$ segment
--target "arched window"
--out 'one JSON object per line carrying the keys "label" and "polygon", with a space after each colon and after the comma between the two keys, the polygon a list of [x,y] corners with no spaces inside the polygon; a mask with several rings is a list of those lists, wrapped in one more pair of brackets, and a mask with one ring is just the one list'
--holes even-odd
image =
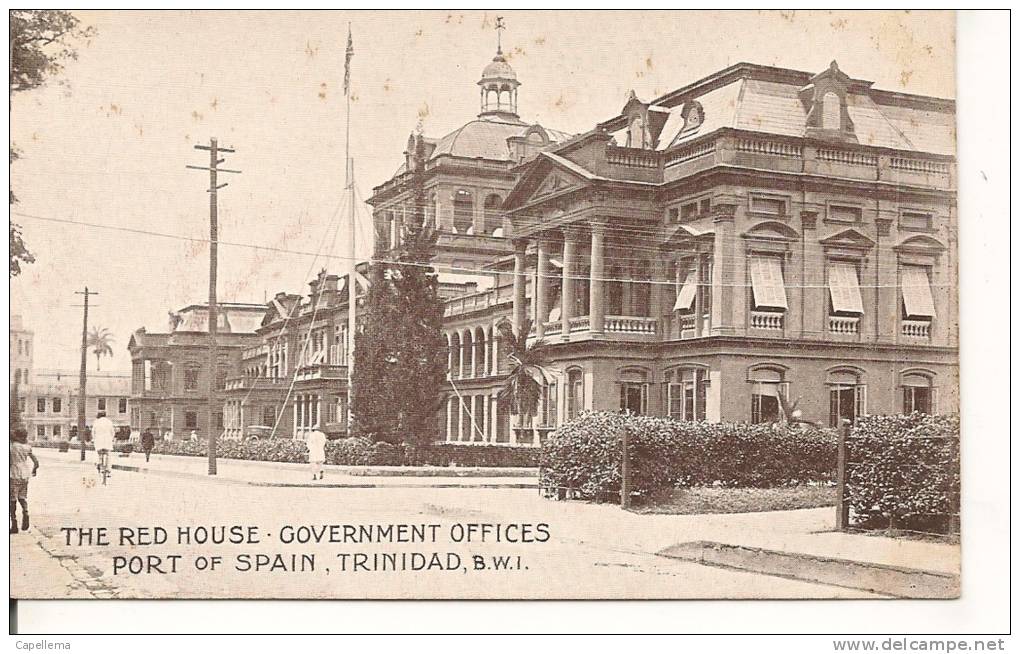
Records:
{"label": "arched window", "polygon": [[902,373],[900,383],[902,390],[902,413],[908,413],[917,412],[927,414],[937,413],[936,405],[937,391],[934,385],[934,374],[929,371],[917,370],[910,370]]}
{"label": "arched window", "polygon": [[469,330],[464,332],[461,338],[462,358],[463,364],[460,376],[462,378],[473,376],[472,365],[473,340],[472,336],[472,332]]}
{"label": "arched window", "polygon": [[751,422],[756,424],[778,422],[784,418],[783,403],[789,396],[789,384],[785,380],[785,366],[764,364],[751,367],[748,372],[748,380],[751,385]]}
{"label": "arched window", "polygon": [[199,390],[199,381],[201,366],[196,363],[186,363],[184,369],[184,391],[195,391]]}
{"label": "arched window", "polygon": [[827,372],[826,382],[829,388],[830,400],[829,423],[831,427],[839,427],[842,420],[848,420],[852,425],[859,416],[866,415],[867,388],[863,381],[863,370],[852,366],[839,366],[831,369]]}
{"label": "arched window", "polygon": [[666,373],[665,378],[667,386],[667,413],[669,417],[679,420],[690,421],[702,421],[707,419],[707,393],[710,383],[708,368],[700,366],[687,366]]}
{"label": "arched window", "polygon": [[486,337],[485,330],[480,326],[475,328],[473,336],[473,356],[472,360],[473,364],[473,376],[478,377],[482,377],[486,376],[486,371],[485,367],[486,359]]}
{"label": "arched window", "polygon": [[627,140],[627,147],[636,148],[645,148],[645,136],[644,121],[640,115],[636,115],[631,118],[628,129]]}
{"label": "arched window", "polygon": [[484,208],[484,222],[483,231],[485,234],[494,235],[497,230],[501,230],[502,226],[502,221],[500,211],[502,200],[499,195],[491,194],[485,199]]}
{"label": "arched window", "polygon": [[457,234],[467,234],[472,233],[474,205],[472,195],[469,191],[463,190],[457,190],[454,195],[454,227]]}
{"label": "arched window", "polygon": [[645,414],[647,410],[648,386],[648,373],[640,369],[626,369],[619,372],[620,396],[620,410],[639,415]]}
{"label": "arched window", "polygon": [[583,370],[574,368],[567,372],[566,400],[566,419],[570,420],[577,417],[584,409],[584,385]]}
{"label": "arched window", "polygon": [[461,342],[459,333],[455,332],[450,335],[450,354],[451,358],[450,365],[450,376],[458,378],[463,374],[459,363],[462,361],[460,354]]}
{"label": "arched window", "polygon": [[840,130],[841,126],[841,102],[838,95],[834,92],[830,91],[825,93],[822,99],[822,129]]}

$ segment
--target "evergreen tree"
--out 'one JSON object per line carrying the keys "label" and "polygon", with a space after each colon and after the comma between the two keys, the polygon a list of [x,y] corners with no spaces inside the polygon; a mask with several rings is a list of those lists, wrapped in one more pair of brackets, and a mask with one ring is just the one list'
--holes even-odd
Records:
{"label": "evergreen tree", "polygon": [[371,264],[371,287],[366,299],[364,328],[356,336],[356,357],[352,409],[356,434],[395,443],[403,441],[419,445],[431,444],[437,434],[436,415],[441,402],[440,391],[446,372],[446,342],[442,332],[443,306],[438,291],[438,278],[430,264],[438,235],[434,227],[425,223],[424,142],[419,136],[416,140],[412,173],[409,183],[413,206],[399,249],[391,253],[388,261],[376,261]]}

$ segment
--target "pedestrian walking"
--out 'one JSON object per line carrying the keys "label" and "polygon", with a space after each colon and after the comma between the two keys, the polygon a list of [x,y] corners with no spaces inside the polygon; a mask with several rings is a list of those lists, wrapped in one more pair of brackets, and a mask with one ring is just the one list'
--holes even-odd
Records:
{"label": "pedestrian walking", "polygon": [[325,453],[326,435],[318,429],[314,429],[308,436],[306,442],[308,450],[308,458],[313,476],[313,481],[317,478],[321,480],[324,476]]}
{"label": "pedestrian walking", "polygon": [[149,462],[150,458],[151,452],[154,447],[155,440],[151,430],[147,428],[143,432],[141,436],[141,446],[144,453],[146,462]]}
{"label": "pedestrian walking", "polygon": [[[16,512],[19,502],[22,510],[21,530],[26,532],[29,528],[28,489],[30,478],[36,475],[39,463],[27,441],[28,437],[26,429],[16,428],[11,435],[9,466],[9,501],[10,533],[15,534],[19,532]],[[33,464],[29,468],[29,461]]]}

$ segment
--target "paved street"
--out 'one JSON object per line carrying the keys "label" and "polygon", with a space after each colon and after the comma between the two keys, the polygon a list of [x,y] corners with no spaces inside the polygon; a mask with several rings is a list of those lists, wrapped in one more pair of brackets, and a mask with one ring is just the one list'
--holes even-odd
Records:
{"label": "paved street", "polygon": [[[616,507],[546,501],[530,488],[446,488],[397,486],[376,488],[255,486],[234,479],[116,471],[107,486],[98,485],[94,463],[80,464],[75,457],[43,451],[41,471],[30,487],[34,525],[31,533],[12,536],[12,587],[14,596],[219,598],[224,597],[313,598],[322,597],[601,598],[794,597],[867,597],[867,593],[674,561],[653,554],[668,544],[751,528],[762,516],[673,517],[628,515]],[[337,524],[382,525],[437,523],[437,543],[282,543],[288,527]],[[543,523],[549,523],[550,540],[538,543],[496,543],[490,533],[484,542],[451,542],[451,527],[467,523]],[[178,527],[249,525],[259,530],[259,544],[176,544]],[[166,527],[170,537],[167,544],[134,547],[116,542],[118,527]],[[387,565],[373,554],[422,552],[432,571],[363,570]],[[110,546],[67,545],[62,527],[108,527]],[[771,515],[771,528],[777,533],[803,531],[819,518],[810,511]],[[198,556],[222,556],[216,571],[196,571],[195,562]],[[124,566],[135,555],[134,565],[154,564],[136,574],[112,569],[117,556]],[[473,554],[485,557],[488,570],[474,571]],[[505,556],[509,570],[495,570],[494,556]],[[354,570],[355,553],[367,554],[360,569]],[[395,556],[396,565],[413,560]],[[461,557],[452,566],[449,553]],[[176,574],[169,570],[178,555]]]}

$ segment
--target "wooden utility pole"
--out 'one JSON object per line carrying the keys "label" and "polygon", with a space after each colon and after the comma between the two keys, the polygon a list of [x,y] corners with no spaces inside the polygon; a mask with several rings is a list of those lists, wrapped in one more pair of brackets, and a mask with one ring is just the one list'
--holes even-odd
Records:
{"label": "wooden utility pole", "polygon": [[846,495],[847,459],[847,439],[850,429],[850,421],[846,419],[841,419],[838,429],[837,454],[837,504],[836,527],[837,531],[845,531],[849,526],[849,508]]}
{"label": "wooden utility pole", "polygon": [[217,429],[215,418],[218,394],[216,386],[218,365],[217,343],[218,323],[217,296],[217,259],[218,255],[217,216],[217,195],[218,189],[225,187],[227,183],[217,184],[217,172],[238,173],[241,171],[219,168],[219,164],[225,161],[218,156],[221,152],[234,153],[234,149],[219,147],[216,138],[211,138],[208,146],[196,145],[194,149],[210,151],[209,167],[185,166],[190,169],[208,170],[210,183],[207,191],[210,195],[210,251],[208,317],[208,366],[207,378],[208,400],[207,422],[208,436],[208,475],[217,475],[216,447]]}
{"label": "wooden utility pole", "polygon": [[81,338],[80,366],[79,377],[79,391],[77,413],[77,422],[78,436],[80,443],[80,461],[85,461],[86,455],[85,439],[86,429],[86,376],[87,354],[87,334],[89,299],[90,295],[98,295],[98,292],[91,292],[86,285],[83,292],[74,292],[84,296],[83,311],[83,322]]}
{"label": "wooden utility pole", "polygon": [[629,427],[625,425],[622,430],[621,442],[622,450],[621,473],[621,488],[620,492],[621,498],[621,508],[627,510],[630,506],[630,485],[629,454]]}

